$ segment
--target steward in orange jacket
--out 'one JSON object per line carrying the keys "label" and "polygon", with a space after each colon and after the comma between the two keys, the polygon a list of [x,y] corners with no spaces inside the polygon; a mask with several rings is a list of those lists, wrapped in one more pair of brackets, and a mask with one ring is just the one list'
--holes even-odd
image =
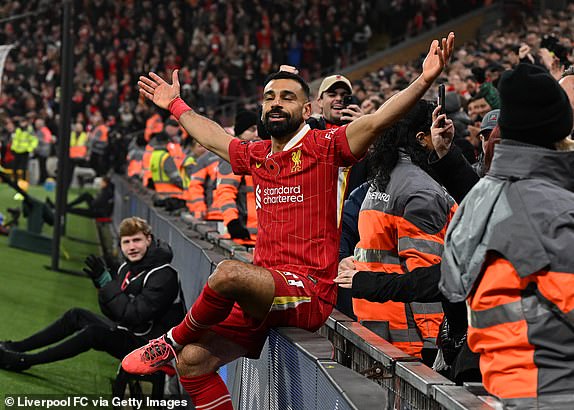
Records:
{"label": "steward in orange jacket", "polygon": [[443,294],[454,302],[466,300],[470,310],[469,317],[468,346],[480,355],[480,368],[486,390],[501,399],[505,409],[525,409],[560,410],[573,408],[574,388],[574,255],[569,248],[574,238],[574,143],[568,138],[573,126],[572,111],[567,95],[550,74],[540,67],[520,63],[515,70],[505,72],[500,81],[501,110],[498,124],[501,130],[501,143],[496,146],[493,162],[488,173],[466,196],[447,233],[440,288]]}
{"label": "steward in orange jacket", "polygon": [[192,168],[189,178],[189,184],[184,195],[189,212],[197,218],[203,218],[213,220],[222,220],[222,215],[220,210],[212,208],[213,196],[216,187],[217,177],[217,170],[220,158],[215,154],[207,151],[196,159],[196,163]]}
{"label": "steward in orange jacket", "polygon": [[147,119],[145,128],[144,133],[145,142],[149,142],[154,134],[158,133],[163,131],[164,127],[163,119],[159,113],[155,113]]}
{"label": "steward in orange jacket", "polygon": [[[441,260],[443,241],[447,226],[456,208],[455,202],[436,181],[420,167],[426,165],[427,152],[422,146],[430,135],[433,105],[426,101],[419,101],[406,117],[391,128],[375,143],[373,153],[373,164],[379,164],[360,211],[358,224],[360,240],[355,249],[355,265],[358,270],[386,273],[409,272],[415,269],[439,264]],[[359,299],[353,299],[354,312],[360,321],[387,321],[389,325],[390,342],[413,356],[422,357],[423,348],[430,349],[427,362],[431,361],[436,349],[436,338],[443,315],[440,303],[406,303],[393,302],[377,303]]]}
{"label": "steward in orange jacket", "polygon": [[175,162],[167,150],[168,138],[167,134],[163,133],[157,133],[155,138],[157,142],[150,160],[150,168],[155,191],[163,198],[171,197],[182,198],[183,186],[181,176]]}
{"label": "steward in orange jacket", "polygon": [[255,240],[257,233],[257,218],[255,206],[255,198],[252,175],[235,175],[232,170],[231,166],[227,161],[221,160],[218,169],[217,187],[214,196],[213,208],[220,210],[223,218],[223,222],[227,229],[232,239],[251,239]]}
{"label": "steward in orange jacket", "polygon": [[[255,206],[255,196],[252,177],[248,175],[235,175],[228,161],[220,160],[218,168],[217,185],[214,195],[213,208],[221,211],[224,224],[232,239],[255,240],[257,232],[257,218]],[[235,118],[234,133],[239,139],[246,141],[260,140],[257,134],[257,112],[244,110],[238,112]]]}

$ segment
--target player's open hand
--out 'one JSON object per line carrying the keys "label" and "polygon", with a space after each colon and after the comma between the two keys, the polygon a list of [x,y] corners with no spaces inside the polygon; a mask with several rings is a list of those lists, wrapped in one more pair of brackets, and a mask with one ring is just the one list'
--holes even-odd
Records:
{"label": "player's open hand", "polygon": [[172,74],[172,84],[169,84],[157,74],[153,72],[149,72],[149,77],[143,76],[139,77],[138,85],[140,94],[154,103],[161,108],[167,109],[171,101],[180,96],[180,85],[178,77],[178,70],[174,70]]}
{"label": "player's open hand", "polygon": [[423,79],[430,84],[438,77],[450,59],[454,48],[454,42],[455,36],[453,32],[450,32],[447,38],[442,38],[440,44],[438,40],[435,40],[431,43],[429,51],[423,63]]}

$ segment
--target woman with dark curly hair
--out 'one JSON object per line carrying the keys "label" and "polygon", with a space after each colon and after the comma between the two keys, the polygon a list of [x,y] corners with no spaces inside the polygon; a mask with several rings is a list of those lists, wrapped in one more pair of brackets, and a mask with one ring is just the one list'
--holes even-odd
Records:
{"label": "woman with dark curly hair", "polygon": [[[380,297],[376,289],[377,276],[406,273],[418,268],[436,267],[440,264],[446,228],[456,208],[455,202],[429,174],[428,157],[432,144],[430,133],[434,104],[421,99],[403,119],[387,130],[374,144],[369,159],[372,166],[369,188],[359,214],[359,226],[360,240],[355,249],[354,260],[355,269],[360,271],[353,281],[354,312],[360,321],[389,321],[389,340],[402,350],[431,364],[436,353],[436,338],[443,314],[437,295],[416,299],[423,302],[432,300],[436,303],[369,302],[361,297],[374,301],[386,300]],[[421,294],[413,288],[407,292]],[[416,282],[408,286],[416,286]]]}

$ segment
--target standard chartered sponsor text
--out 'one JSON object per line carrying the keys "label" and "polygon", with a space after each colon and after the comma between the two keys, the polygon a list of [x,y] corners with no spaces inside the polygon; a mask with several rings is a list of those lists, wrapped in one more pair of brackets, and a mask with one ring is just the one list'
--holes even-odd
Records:
{"label": "standard chartered sponsor text", "polygon": [[272,187],[264,188],[263,193],[263,203],[266,204],[289,203],[304,202],[304,196],[301,191],[301,185],[297,185],[295,186],[288,186]]}

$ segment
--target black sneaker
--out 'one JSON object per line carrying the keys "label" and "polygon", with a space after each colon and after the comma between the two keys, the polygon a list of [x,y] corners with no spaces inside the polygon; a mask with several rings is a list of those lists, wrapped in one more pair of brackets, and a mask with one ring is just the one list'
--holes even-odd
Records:
{"label": "black sneaker", "polygon": [[25,354],[17,352],[13,352],[8,350],[0,350],[0,369],[17,372],[23,371],[28,369],[32,366],[25,360]]}

